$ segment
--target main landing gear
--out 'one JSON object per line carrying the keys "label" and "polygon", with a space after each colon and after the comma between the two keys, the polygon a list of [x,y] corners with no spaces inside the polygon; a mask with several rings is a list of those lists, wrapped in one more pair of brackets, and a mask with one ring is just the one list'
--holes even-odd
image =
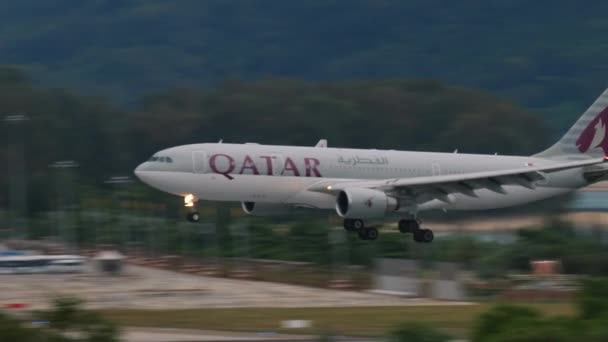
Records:
{"label": "main landing gear", "polygon": [[365,240],[376,240],[379,235],[377,228],[373,227],[365,227],[364,221],[360,219],[344,219],[344,227],[346,231],[353,232],[357,232],[360,239]]}
{"label": "main landing gear", "polygon": [[[420,243],[429,243],[433,241],[434,237],[432,230],[420,228],[420,222],[415,219],[401,219],[398,224],[400,233],[411,233],[413,236],[413,240]],[[360,219],[344,219],[344,229],[350,232],[356,232],[361,240],[376,240],[379,234],[377,228],[373,227],[366,227],[364,221]]]}
{"label": "main landing gear", "polygon": [[420,222],[415,219],[401,219],[398,223],[399,231],[402,233],[412,233],[414,241],[419,242],[425,243],[429,243],[433,241],[434,237],[432,230],[420,228]]}
{"label": "main landing gear", "polygon": [[184,197],[184,203],[185,207],[189,208],[190,210],[186,217],[189,222],[199,222],[201,217],[199,212],[196,209],[195,202],[196,204],[196,198],[191,194],[189,194]]}

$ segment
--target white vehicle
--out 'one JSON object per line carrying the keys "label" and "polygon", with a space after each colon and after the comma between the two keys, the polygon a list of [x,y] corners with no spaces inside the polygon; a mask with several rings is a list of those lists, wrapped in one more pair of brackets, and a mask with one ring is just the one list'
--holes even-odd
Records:
{"label": "white vehicle", "polygon": [[201,215],[194,209],[197,199],[217,201],[239,201],[247,214],[262,216],[285,214],[295,208],[334,209],[344,220],[345,230],[358,232],[361,239],[374,240],[379,234],[373,223],[390,214],[399,217],[399,231],[412,234],[416,242],[432,242],[434,232],[420,227],[418,212],[431,209],[458,210],[478,210],[516,206],[566,193],[596,182],[608,173],[606,125],[608,121],[608,90],[606,90],[565,135],[562,139],[548,149],[533,156],[511,156],[397,151],[391,150],[329,148],[323,139],[314,147],[260,145],[253,143],[240,144],[208,143],[179,146],[159,151],[135,169],[136,176],[144,182],[160,190],[183,197],[186,205],[192,208],[188,216],[189,221],[198,222]]}
{"label": "white vehicle", "polygon": [[0,257],[0,274],[26,274],[49,273],[79,273],[84,272],[84,264],[86,260],[84,257],[75,255],[25,255],[21,256],[6,256]]}

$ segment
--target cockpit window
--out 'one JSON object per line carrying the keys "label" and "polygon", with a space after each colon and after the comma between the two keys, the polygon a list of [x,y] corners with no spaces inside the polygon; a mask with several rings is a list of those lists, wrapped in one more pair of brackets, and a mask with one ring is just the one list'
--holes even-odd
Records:
{"label": "cockpit window", "polygon": [[173,159],[167,156],[153,156],[148,159],[149,162],[155,162],[172,163],[173,161]]}

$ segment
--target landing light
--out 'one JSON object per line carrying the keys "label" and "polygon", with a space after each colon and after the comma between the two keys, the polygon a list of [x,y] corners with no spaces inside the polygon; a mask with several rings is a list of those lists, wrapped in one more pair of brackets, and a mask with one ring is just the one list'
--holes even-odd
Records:
{"label": "landing light", "polygon": [[194,205],[194,196],[191,194],[189,194],[184,197],[184,202],[186,207],[193,207]]}
{"label": "landing light", "polygon": [[332,186],[330,184],[328,187],[327,185],[327,190],[332,190]]}

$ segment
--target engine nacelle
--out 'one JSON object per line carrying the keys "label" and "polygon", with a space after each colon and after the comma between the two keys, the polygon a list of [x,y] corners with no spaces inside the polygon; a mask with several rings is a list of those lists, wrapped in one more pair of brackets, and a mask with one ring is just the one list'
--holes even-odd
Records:
{"label": "engine nacelle", "polygon": [[376,190],[364,188],[348,188],[339,192],[336,201],[336,210],[339,216],[345,218],[362,219],[383,217],[388,211],[395,211],[400,207],[397,199],[387,196],[384,192]]}
{"label": "engine nacelle", "polygon": [[249,215],[256,216],[279,216],[288,214],[292,208],[289,206],[284,204],[272,203],[245,202],[242,202],[241,205],[244,212]]}

